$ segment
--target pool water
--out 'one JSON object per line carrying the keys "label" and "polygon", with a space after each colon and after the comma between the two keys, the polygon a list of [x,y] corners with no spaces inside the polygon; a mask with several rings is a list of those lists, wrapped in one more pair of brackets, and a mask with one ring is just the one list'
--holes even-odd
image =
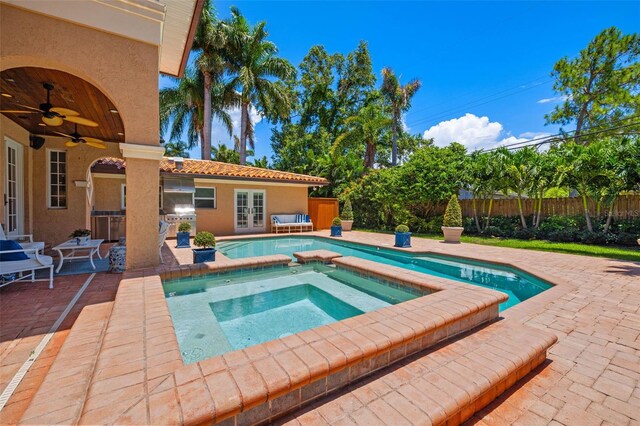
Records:
{"label": "pool water", "polygon": [[230,351],[240,349],[341,320],[412,299],[429,293],[413,288],[399,286],[362,277],[348,271],[323,265],[307,265],[298,267],[270,269],[256,272],[237,272],[165,281],[163,286],[184,362],[188,364]]}
{"label": "pool water", "polygon": [[346,256],[353,256],[424,273],[497,290],[507,294],[510,298],[500,305],[500,310],[505,310],[550,288],[549,284],[521,271],[506,267],[480,262],[464,261],[451,257],[417,254],[347,242],[315,237],[277,237],[271,238],[245,239],[218,243],[217,248],[221,253],[230,258],[239,258],[277,254],[283,254],[293,257],[293,252],[324,249],[336,252]]}

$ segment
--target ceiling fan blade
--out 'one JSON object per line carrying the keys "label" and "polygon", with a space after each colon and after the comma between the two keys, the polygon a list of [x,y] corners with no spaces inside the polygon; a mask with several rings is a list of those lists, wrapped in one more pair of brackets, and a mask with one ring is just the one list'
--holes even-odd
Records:
{"label": "ceiling fan blade", "polygon": [[59,117],[55,117],[49,118],[43,116],[42,119],[43,122],[49,126],[59,126],[63,124],[63,119]]}
{"label": "ceiling fan blade", "polygon": [[60,132],[54,131],[51,132],[54,133],[58,135],[72,139],[73,139],[73,136]]}
{"label": "ceiling fan blade", "polygon": [[76,116],[68,116],[63,119],[65,120],[74,123],[90,127],[98,127],[98,123],[97,123],[93,121],[82,117]]}
{"label": "ceiling fan blade", "polygon": [[95,139],[92,141],[91,141],[87,139],[92,139],[94,138],[82,138],[84,139],[86,144],[89,146],[100,149],[106,149],[106,145],[98,140]]}
{"label": "ceiling fan blade", "polygon": [[82,139],[86,141],[87,142],[92,142],[102,144],[104,144],[104,141],[101,140],[96,138],[82,136]]}
{"label": "ceiling fan blade", "polygon": [[73,110],[66,108],[58,107],[54,107],[49,110],[51,111],[67,117],[72,116],[78,116],[81,115],[77,112]]}
{"label": "ceiling fan blade", "polygon": [[0,110],[0,113],[13,113],[28,114],[32,114],[41,113],[38,111],[34,111],[26,110],[28,111],[22,110]]}
{"label": "ceiling fan blade", "polygon": [[70,140],[65,143],[66,148],[67,147],[72,148],[79,146],[79,143],[76,143]]}
{"label": "ceiling fan blade", "polygon": [[14,104],[17,105],[21,107],[27,108],[27,109],[42,113],[43,111],[39,108],[33,107],[26,105],[18,103]]}

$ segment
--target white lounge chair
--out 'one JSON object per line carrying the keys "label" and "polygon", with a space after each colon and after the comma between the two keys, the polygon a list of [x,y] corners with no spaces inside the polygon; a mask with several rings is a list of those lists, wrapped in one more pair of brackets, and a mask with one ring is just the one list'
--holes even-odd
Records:
{"label": "white lounge chair", "polygon": [[168,222],[162,221],[160,221],[159,232],[159,253],[161,261],[161,263],[165,263],[164,262],[162,254],[162,248],[166,239],[169,229],[169,227],[172,225]]}
{"label": "white lounge chair", "polygon": [[13,240],[17,242],[23,249],[28,250],[37,250],[37,252],[42,252],[45,246],[44,242],[34,242],[32,234],[26,234],[6,236],[2,225],[0,225],[0,240]]}
{"label": "white lounge chair", "polygon": [[[49,288],[53,289],[53,268],[54,266],[52,257],[39,254],[39,249],[24,249],[18,250],[8,250],[0,251],[0,256],[12,253],[18,253],[23,252],[30,258],[25,260],[5,261],[0,262],[0,275],[5,277],[13,274],[17,274],[16,278],[0,283],[0,288],[15,282],[24,280],[30,278],[31,282],[36,281],[35,276],[35,271],[42,269],[49,269]],[[30,272],[27,274],[23,273]]]}

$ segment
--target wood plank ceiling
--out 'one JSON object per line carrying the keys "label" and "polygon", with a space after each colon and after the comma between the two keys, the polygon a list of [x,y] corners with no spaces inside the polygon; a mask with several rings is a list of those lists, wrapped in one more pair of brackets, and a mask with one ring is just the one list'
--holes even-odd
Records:
{"label": "wood plank ceiling", "polygon": [[[118,113],[111,112],[116,110],[114,104],[97,88],[83,79],[63,71],[33,67],[21,67],[5,70],[0,73],[0,110],[28,110],[16,104],[25,105],[38,108],[40,104],[45,103],[47,93],[42,83],[50,83],[54,85],[51,95],[50,103],[55,107],[62,107],[76,111],[83,117],[98,123],[98,127],[93,127],[78,125],[78,133],[84,136],[100,139],[106,142],[124,142],[124,126]],[[35,135],[48,136],[58,136],[50,132],[55,131],[70,134],[74,132],[74,123],[65,121],[61,126],[41,126],[41,113],[30,114],[20,113],[2,113],[8,118]]]}

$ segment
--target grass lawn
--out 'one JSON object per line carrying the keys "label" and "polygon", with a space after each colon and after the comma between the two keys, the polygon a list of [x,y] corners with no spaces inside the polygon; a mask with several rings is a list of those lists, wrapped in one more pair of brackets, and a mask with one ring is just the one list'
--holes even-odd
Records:
{"label": "grass lawn", "polygon": [[[541,240],[529,240],[507,239],[492,237],[468,236],[462,235],[461,242],[486,245],[534,250],[565,253],[580,255],[611,258],[634,261],[640,261],[640,248],[592,245],[577,243],[570,243],[552,242]],[[419,234],[413,233],[412,237],[435,239],[443,239],[442,235],[426,234]],[[391,233],[393,232],[366,230],[362,231]]]}

